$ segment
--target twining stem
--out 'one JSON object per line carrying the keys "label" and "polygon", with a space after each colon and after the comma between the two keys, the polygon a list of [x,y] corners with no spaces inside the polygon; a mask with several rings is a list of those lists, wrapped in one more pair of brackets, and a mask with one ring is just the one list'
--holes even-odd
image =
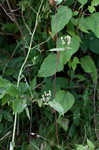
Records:
{"label": "twining stem", "polygon": [[13,130],[12,143],[14,143],[15,137],[16,124],[17,118],[17,113],[15,113],[14,124]]}
{"label": "twining stem", "polygon": [[[42,0],[39,8],[38,11],[36,18],[35,26],[31,36],[30,44],[29,47],[28,52],[24,61],[19,72],[19,74],[17,84],[17,89],[19,86],[21,75],[23,71],[23,69],[27,61],[32,47],[32,43],[34,36],[38,23],[39,14],[43,3],[43,0]],[[15,133],[17,121],[17,113],[15,113],[14,124],[13,130],[12,143],[14,143],[15,139]],[[13,147],[13,149],[14,149],[14,148]]]}
{"label": "twining stem", "polygon": [[96,82],[94,86],[93,98],[94,108],[94,121],[95,131],[97,139],[98,139],[97,131],[96,124],[97,124],[96,121],[97,123],[96,116],[96,93],[97,81]]}
{"label": "twining stem", "polygon": [[19,87],[20,79],[21,79],[21,75],[23,71],[23,69],[27,61],[31,50],[32,44],[33,39],[35,31],[36,31],[37,24],[37,20],[35,26],[35,27],[33,32],[31,38],[29,49],[25,59],[21,67],[18,78],[17,87]]}
{"label": "twining stem", "polygon": [[[59,59],[60,54],[57,50],[56,63],[56,71],[54,77],[54,95],[56,99],[56,75],[58,67]],[[55,21],[56,35],[56,49],[58,47],[57,45],[58,43],[57,44],[58,38],[57,28],[57,24],[56,20],[57,22],[56,18],[57,6],[55,4]],[[57,119],[56,110],[54,110],[55,117],[56,125],[56,136],[58,145],[59,145],[59,141],[58,132],[58,128]]]}
{"label": "twining stem", "polygon": [[38,11],[36,18],[35,26],[31,36],[31,38],[29,47],[28,52],[24,61],[21,67],[18,78],[17,86],[18,88],[19,84],[22,72],[25,65],[27,61],[32,47],[32,43],[34,36],[38,23],[39,14],[43,3],[43,0],[42,0],[39,8]]}

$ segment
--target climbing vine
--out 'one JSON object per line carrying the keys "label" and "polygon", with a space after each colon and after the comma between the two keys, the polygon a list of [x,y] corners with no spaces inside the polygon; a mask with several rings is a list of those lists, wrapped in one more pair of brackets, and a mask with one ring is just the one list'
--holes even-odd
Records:
{"label": "climbing vine", "polygon": [[63,150],[68,149],[84,150],[88,149],[93,150],[98,149],[99,145],[99,137],[98,133],[99,127],[99,113],[98,109],[99,101],[98,103],[99,95],[98,83],[99,51],[99,14],[98,10],[99,0],[49,0],[40,0],[35,1],[31,0],[2,0],[0,3],[0,149],[21,150],[33,149],[36,150]]}

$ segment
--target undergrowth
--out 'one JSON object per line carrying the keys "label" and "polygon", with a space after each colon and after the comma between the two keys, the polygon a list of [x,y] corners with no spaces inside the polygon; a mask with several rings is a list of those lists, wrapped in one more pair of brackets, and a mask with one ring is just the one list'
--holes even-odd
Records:
{"label": "undergrowth", "polygon": [[31,0],[1,0],[0,5],[0,149],[5,150],[75,150],[99,150],[99,101],[98,103],[99,95],[98,76],[99,58],[99,14],[98,10],[99,0],[55,0],[39,0],[35,1]]}

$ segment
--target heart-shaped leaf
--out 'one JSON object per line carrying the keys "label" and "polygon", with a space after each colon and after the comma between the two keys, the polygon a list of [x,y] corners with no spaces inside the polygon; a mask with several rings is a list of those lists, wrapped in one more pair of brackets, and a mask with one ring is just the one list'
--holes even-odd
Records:
{"label": "heart-shaped leaf", "polygon": [[51,54],[47,56],[44,60],[40,68],[38,75],[40,77],[47,77],[51,76],[55,74],[55,72],[60,71],[63,69],[63,65],[60,64],[58,58],[57,59],[57,54]]}
{"label": "heart-shaped leaf", "polygon": [[66,92],[62,90],[58,91],[56,94],[56,98],[54,100],[49,102],[48,104],[58,112],[59,112],[60,115],[64,115],[64,113],[66,113],[73,105],[75,101],[74,97],[70,92]]}
{"label": "heart-shaped leaf", "polygon": [[60,7],[59,7],[57,12],[56,15],[52,16],[51,25],[52,30],[52,34],[53,36],[64,28],[67,23],[68,25],[68,23],[70,20],[72,16],[72,10],[66,6],[62,6]]}

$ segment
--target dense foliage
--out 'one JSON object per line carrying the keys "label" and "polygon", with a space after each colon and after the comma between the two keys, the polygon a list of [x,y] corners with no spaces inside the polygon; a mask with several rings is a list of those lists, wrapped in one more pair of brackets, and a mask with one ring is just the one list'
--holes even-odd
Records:
{"label": "dense foliage", "polygon": [[0,149],[5,150],[75,150],[99,150],[99,94],[98,83],[99,51],[99,14],[98,10],[99,0],[44,0],[1,0],[0,3]]}

